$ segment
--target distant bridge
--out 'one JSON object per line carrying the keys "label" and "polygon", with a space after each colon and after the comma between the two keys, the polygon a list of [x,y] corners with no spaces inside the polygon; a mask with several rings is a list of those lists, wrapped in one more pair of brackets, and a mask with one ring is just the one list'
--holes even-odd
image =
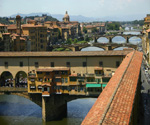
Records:
{"label": "distant bridge", "polygon": [[89,47],[97,47],[101,48],[105,50],[114,50],[116,48],[121,47],[125,47],[132,48],[136,50],[137,49],[137,45],[132,44],[128,43],[123,43],[119,44],[115,43],[94,43],[90,44],[86,43],[88,44],[83,44],[69,45],[53,45],[51,48],[51,50],[58,48],[71,49],[69,50],[76,51],[80,51],[84,48]]}
{"label": "distant bridge", "polygon": [[97,34],[90,36],[93,38],[94,42],[97,42],[98,39],[102,37],[104,37],[108,39],[110,44],[111,42],[112,44],[112,39],[117,36],[119,36],[123,37],[126,41],[126,43],[129,43],[129,39],[132,37],[137,37],[141,39],[142,39],[142,34],[137,35],[127,34],[129,35],[124,34],[110,35],[102,35]]}

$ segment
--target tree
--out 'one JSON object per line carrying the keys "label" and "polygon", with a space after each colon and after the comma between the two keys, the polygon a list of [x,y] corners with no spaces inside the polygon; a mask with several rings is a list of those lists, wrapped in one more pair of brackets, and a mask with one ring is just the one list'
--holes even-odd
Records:
{"label": "tree", "polygon": [[83,27],[83,32],[86,33],[87,33],[87,31],[86,27]]}

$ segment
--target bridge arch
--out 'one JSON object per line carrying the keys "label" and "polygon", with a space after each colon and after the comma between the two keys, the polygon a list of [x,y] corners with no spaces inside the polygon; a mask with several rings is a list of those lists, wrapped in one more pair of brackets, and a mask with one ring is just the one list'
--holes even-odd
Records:
{"label": "bridge arch", "polygon": [[135,50],[135,49],[130,47],[124,46],[119,46],[121,47],[116,47],[112,49],[115,50],[121,50],[130,48]]}
{"label": "bridge arch", "polygon": [[140,43],[142,41],[141,37],[135,36],[133,36],[129,38],[129,43],[136,44]]}
{"label": "bridge arch", "polygon": [[104,51],[105,49],[105,48],[94,46],[88,46],[90,47],[86,47],[80,48],[80,51]]}
{"label": "bridge arch", "polygon": [[27,73],[24,71],[18,71],[15,76],[15,86],[18,87],[27,87],[28,83],[27,85]]}
{"label": "bridge arch", "polygon": [[12,73],[8,71],[4,71],[1,73],[0,80],[0,86],[13,86],[13,78],[14,78]]}
{"label": "bridge arch", "polygon": [[98,38],[97,41],[99,43],[109,43],[109,39],[106,37],[102,36]]}
{"label": "bridge arch", "polygon": [[112,43],[126,43],[126,41],[125,37],[117,35],[118,36],[113,36],[112,39]]}

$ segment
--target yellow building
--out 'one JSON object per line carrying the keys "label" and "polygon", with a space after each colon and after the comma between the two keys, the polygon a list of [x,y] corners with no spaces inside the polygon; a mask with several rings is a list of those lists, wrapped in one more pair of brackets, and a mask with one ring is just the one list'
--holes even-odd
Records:
{"label": "yellow building", "polygon": [[[59,94],[64,93],[72,95],[74,94],[83,95],[83,94],[90,95],[94,95],[100,93],[101,91],[106,85],[109,80],[124,58],[126,54],[132,51],[130,50],[126,50],[124,51],[106,51],[84,52],[30,52],[10,52],[0,53],[0,69],[1,69],[0,73],[1,77],[6,71],[10,74],[10,78],[14,79],[14,87],[16,83],[17,84],[15,80],[18,73],[23,72],[28,78],[28,93],[43,93],[43,96],[48,96],[51,94]],[[8,78],[4,78],[3,77],[4,81]],[[43,92],[42,90],[43,87]]]}
{"label": "yellow building", "polygon": [[28,24],[24,24],[23,26],[22,24],[22,34],[25,35],[29,36],[29,38],[31,42],[31,50],[29,51],[46,51],[47,45],[47,28],[45,26],[39,25]]}
{"label": "yellow building", "polygon": [[145,29],[149,29],[150,27],[150,14],[147,14],[147,17],[144,18],[144,27]]}

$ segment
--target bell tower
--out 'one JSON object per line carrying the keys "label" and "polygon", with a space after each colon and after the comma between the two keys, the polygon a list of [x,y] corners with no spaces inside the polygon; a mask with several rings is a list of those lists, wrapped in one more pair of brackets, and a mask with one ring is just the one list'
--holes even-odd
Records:
{"label": "bell tower", "polygon": [[21,36],[21,19],[20,15],[17,15],[16,18],[16,22],[17,30],[17,34]]}

